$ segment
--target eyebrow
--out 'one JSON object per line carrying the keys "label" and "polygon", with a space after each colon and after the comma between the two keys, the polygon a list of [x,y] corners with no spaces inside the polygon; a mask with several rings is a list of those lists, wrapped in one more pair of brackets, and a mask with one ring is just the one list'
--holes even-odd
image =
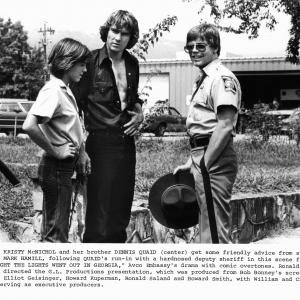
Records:
{"label": "eyebrow", "polygon": [[187,45],[195,44],[199,44],[208,45],[208,43],[204,42],[188,42]]}
{"label": "eyebrow", "polygon": [[116,27],[115,26],[111,26],[110,29],[113,30],[121,32],[126,34],[130,34],[129,29],[128,31],[125,27],[125,29]]}

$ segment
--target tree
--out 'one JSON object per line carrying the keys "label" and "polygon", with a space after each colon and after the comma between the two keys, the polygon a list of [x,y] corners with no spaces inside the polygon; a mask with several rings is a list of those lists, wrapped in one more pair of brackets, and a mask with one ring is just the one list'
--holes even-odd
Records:
{"label": "tree", "polygon": [[[263,23],[269,30],[274,30],[275,26],[278,22],[276,13],[284,13],[291,16],[290,38],[287,47],[287,60],[293,63],[299,64],[300,28],[300,0],[226,0],[222,1],[212,0],[201,0],[200,8],[198,13],[201,14],[206,9],[208,9],[216,24],[222,31],[238,33],[247,33],[249,38],[256,38]],[[225,19],[238,20],[238,26],[222,26],[221,21],[227,20]],[[185,2],[190,2],[194,0],[182,0]],[[200,21],[205,21],[201,19]]]}
{"label": "tree", "polygon": [[42,76],[43,68],[43,62],[42,53],[39,49],[31,48],[27,42],[27,34],[23,29],[23,27],[20,22],[13,23],[10,18],[6,22],[0,17],[0,97],[9,98],[25,98],[34,99],[38,91],[43,84]]}
{"label": "tree", "polygon": [[144,60],[146,60],[145,55],[148,51],[150,45],[154,46],[155,43],[158,42],[159,38],[163,36],[163,32],[170,31],[170,26],[175,26],[178,19],[176,16],[167,16],[167,17],[163,19],[160,23],[156,24],[153,28],[150,28],[148,32],[143,34],[142,37],[135,46],[132,51],[133,54],[140,58]]}

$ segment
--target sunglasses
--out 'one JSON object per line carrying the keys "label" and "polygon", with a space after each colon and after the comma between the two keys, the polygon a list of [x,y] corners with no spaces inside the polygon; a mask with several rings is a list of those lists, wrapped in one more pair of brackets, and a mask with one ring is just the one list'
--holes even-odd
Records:
{"label": "sunglasses", "polygon": [[196,51],[203,52],[205,52],[208,45],[209,44],[203,43],[192,43],[194,44],[189,44],[184,47],[184,51],[187,53],[189,53],[193,51],[195,47],[196,49]]}

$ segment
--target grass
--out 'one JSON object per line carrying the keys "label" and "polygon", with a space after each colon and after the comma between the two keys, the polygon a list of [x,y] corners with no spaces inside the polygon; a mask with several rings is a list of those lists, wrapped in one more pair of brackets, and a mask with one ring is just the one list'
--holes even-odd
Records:
{"label": "grass", "polygon": [[242,141],[235,143],[235,148],[237,152],[239,164],[239,170],[233,192],[236,193],[240,192],[242,193],[279,192],[295,191],[300,188],[300,149],[295,144],[287,142],[287,143],[272,142],[260,143],[254,143],[252,141]]}
{"label": "grass", "polygon": [[27,164],[38,163],[39,159],[36,155],[40,150],[35,144],[28,139],[23,138],[3,137],[0,140],[0,147],[1,159],[6,163],[18,163]]}
{"label": "grass", "polygon": [[[238,157],[239,169],[233,192],[238,193],[284,192],[287,191],[293,191],[300,188],[300,177],[298,173],[300,166],[300,151],[294,144],[290,143],[279,144],[270,142],[266,143],[254,143],[251,141],[236,141],[235,146]],[[172,171],[179,164],[186,162],[189,154],[188,141],[160,142],[143,141],[137,144],[138,153],[137,158],[137,179],[136,190],[141,193],[148,193],[151,186],[156,179],[165,174]]]}
{"label": "grass", "polygon": [[[300,189],[300,151],[295,144],[289,143],[276,143],[272,142],[260,143],[253,139],[235,142],[235,148],[237,152],[239,164],[239,170],[234,187],[233,193],[285,192]],[[11,167],[24,184],[30,187],[27,191],[12,191],[10,185],[0,172],[0,222],[5,225],[8,220],[16,220],[33,214],[32,207],[30,190],[32,189],[32,185],[28,177],[28,173],[35,173],[36,167],[27,165],[38,163],[39,159],[36,155],[40,149],[27,139],[23,139],[1,138],[0,145],[1,159],[7,163],[12,163]],[[173,141],[153,140],[144,140],[138,139],[137,145],[136,192],[136,196],[141,194],[146,197],[152,184],[161,176],[172,171],[178,165],[186,162],[189,154],[188,140]]]}

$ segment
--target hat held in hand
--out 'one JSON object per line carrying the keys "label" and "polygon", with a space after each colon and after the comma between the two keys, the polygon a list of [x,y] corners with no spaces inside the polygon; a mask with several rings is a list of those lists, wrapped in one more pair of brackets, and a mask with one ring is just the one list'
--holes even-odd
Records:
{"label": "hat held in hand", "polygon": [[199,212],[199,208],[196,197],[194,178],[189,171],[179,171],[174,175],[170,173],[158,179],[153,185],[150,191],[149,198],[149,208],[154,218],[161,224],[169,228],[176,229],[183,229],[195,226],[198,222]]}

